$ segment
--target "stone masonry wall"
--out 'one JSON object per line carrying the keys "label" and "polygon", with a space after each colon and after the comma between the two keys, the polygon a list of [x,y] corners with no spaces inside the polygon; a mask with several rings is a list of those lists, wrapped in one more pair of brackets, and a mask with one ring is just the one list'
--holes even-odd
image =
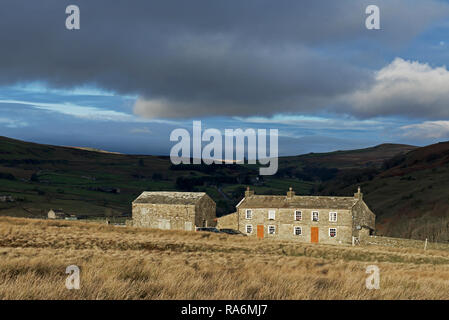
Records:
{"label": "stone masonry wall", "polygon": [[194,230],[195,222],[195,206],[191,205],[175,205],[153,204],[139,204],[132,204],[132,210],[133,226],[142,227],[181,230],[186,230],[186,226],[192,225],[191,230]]}
{"label": "stone masonry wall", "polygon": [[199,227],[203,226],[203,221],[205,221],[205,226],[210,227],[215,227],[217,223],[216,218],[216,205],[214,201],[209,197],[205,196],[198,202],[195,208],[196,212],[195,220],[195,224],[198,228]]}
{"label": "stone masonry wall", "polygon": [[[317,209],[318,210],[308,209],[279,208],[275,209],[275,220],[268,220],[268,211],[274,209],[270,208],[264,208],[252,209],[252,219],[246,219],[246,208],[242,208],[238,210],[238,229],[249,236],[257,236],[257,225],[264,225],[264,238],[271,238],[293,240],[304,242],[311,242],[311,227],[318,227],[319,235],[319,243],[336,244],[348,244],[352,243],[352,214],[350,210]],[[294,213],[296,209],[302,212],[302,221],[294,221]],[[337,212],[337,221],[333,222],[329,221],[329,212]],[[337,236],[334,238],[329,237],[329,228],[337,228]],[[312,211],[319,211],[319,221],[312,221]],[[302,228],[302,235],[294,235],[294,226],[298,226]],[[268,234],[268,226],[275,225],[275,235]],[[246,231],[246,225],[251,224],[254,229],[249,235]]]}
{"label": "stone masonry wall", "polygon": [[217,219],[218,223],[217,224],[217,228],[224,229],[233,229],[238,230],[238,213],[236,212],[231,214],[230,214],[220,217]]}
{"label": "stone masonry wall", "polygon": [[[360,239],[360,245],[375,245],[392,247],[403,248],[408,248],[406,247],[413,248],[424,249],[425,241],[421,240],[408,239],[396,238],[380,236],[361,236]],[[449,244],[442,243],[428,242],[427,249],[449,250]]]}
{"label": "stone masonry wall", "polygon": [[353,217],[354,215],[353,224],[353,235],[356,237],[361,236],[359,235],[360,229],[357,229],[357,226],[365,227],[369,227],[370,229],[375,230],[375,216],[368,207],[363,200],[359,201],[354,205],[353,210]]}

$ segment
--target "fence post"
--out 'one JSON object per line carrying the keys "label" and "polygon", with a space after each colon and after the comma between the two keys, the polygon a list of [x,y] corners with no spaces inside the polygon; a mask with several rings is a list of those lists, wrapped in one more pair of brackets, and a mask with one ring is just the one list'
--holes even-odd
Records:
{"label": "fence post", "polygon": [[426,237],[425,241],[424,250],[428,249],[427,248],[428,239]]}

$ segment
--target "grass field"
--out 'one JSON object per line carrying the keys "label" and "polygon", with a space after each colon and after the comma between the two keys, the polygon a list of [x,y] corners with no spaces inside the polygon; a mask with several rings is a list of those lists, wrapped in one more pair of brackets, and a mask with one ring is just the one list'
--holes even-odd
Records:
{"label": "grass field", "polygon": [[[250,239],[249,238],[207,233],[195,233],[118,227],[75,221],[55,221],[0,217],[0,299],[449,299],[449,251],[377,247],[345,247]],[[78,265],[81,271],[80,290],[69,290],[65,288],[66,267],[70,265]],[[365,285],[367,266],[375,264],[380,268],[380,290],[368,290]]]}

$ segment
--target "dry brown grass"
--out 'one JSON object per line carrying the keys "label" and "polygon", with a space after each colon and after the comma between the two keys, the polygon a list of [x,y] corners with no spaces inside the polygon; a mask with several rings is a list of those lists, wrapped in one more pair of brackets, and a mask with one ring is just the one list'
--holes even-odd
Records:
{"label": "dry brown grass", "polygon": [[[375,247],[343,247],[251,239],[217,234],[123,228],[79,222],[32,220],[2,217],[0,221],[0,299],[449,299],[449,252],[442,250],[428,250]],[[81,268],[81,290],[67,290],[65,286],[65,268],[73,263]],[[380,290],[369,290],[365,288],[366,266],[371,264],[379,266],[381,273]]]}

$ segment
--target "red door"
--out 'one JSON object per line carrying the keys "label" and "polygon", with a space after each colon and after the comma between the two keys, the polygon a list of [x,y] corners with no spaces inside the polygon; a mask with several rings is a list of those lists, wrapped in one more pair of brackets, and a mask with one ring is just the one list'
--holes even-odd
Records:
{"label": "red door", "polygon": [[264,225],[257,225],[257,238],[262,239],[264,238]]}
{"label": "red door", "polygon": [[318,227],[311,227],[311,242],[314,243],[318,243],[319,237],[319,232],[317,231],[319,231]]}

